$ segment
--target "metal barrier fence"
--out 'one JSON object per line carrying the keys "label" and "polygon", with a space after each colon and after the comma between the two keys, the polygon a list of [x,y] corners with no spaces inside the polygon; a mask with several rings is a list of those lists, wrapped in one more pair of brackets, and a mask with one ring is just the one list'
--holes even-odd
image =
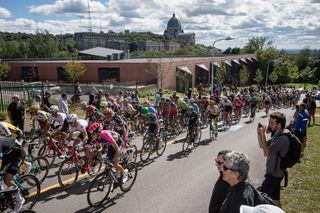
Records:
{"label": "metal barrier fence", "polygon": [[[49,91],[52,95],[51,94],[51,99],[55,100],[56,102],[61,98],[61,94],[64,93],[68,95],[69,101],[75,93],[75,83],[62,83],[54,84],[47,82],[31,82],[31,83],[22,81],[18,82],[0,81],[0,111],[5,111],[8,105],[12,102],[12,97],[17,94],[20,98],[22,103],[29,106],[37,95],[44,97],[45,92]],[[112,82],[94,83],[80,84],[81,92],[81,100],[86,100],[88,99],[87,95],[92,94],[97,94],[99,90],[103,90],[103,94],[108,93],[113,96],[117,95],[121,91],[131,91],[138,90],[140,91],[152,87],[156,86],[156,80],[150,80],[152,81],[136,82],[127,82],[123,83],[115,82],[117,83]]]}

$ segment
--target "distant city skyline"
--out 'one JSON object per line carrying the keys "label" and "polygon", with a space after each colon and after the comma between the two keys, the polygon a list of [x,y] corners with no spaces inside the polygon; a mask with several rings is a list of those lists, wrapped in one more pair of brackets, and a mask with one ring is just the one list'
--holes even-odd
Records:
{"label": "distant city skyline", "polygon": [[278,49],[299,49],[307,47],[311,49],[320,49],[320,0],[271,0],[267,1],[263,0],[178,0],[172,1],[154,0],[150,1],[132,0],[55,0],[0,0],[0,32],[18,32],[35,33],[37,29],[42,33],[46,30],[54,34],[61,34],[88,31],[89,23],[89,7],[90,9],[92,32],[107,31],[111,30],[117,32],[127,30],[139,32],[150,32],[162,35],[173,12],[180,21],[184,32],[196,32],[196,44],[212,45],[213,41],[228,36],[234,36],[235,40],[218,42],[215,47],[222,49],[229,47],[243,47],[251,37],[267,36]]}

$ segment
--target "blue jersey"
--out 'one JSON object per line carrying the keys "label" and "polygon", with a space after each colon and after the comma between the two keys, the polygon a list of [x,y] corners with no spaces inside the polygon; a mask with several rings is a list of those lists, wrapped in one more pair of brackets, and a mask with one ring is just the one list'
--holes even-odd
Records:
{"label": "blue jersey", "polygon": [[299,112],[297,116],[297,117],[294,127],[295,131],[304,132],[306,131],[308,122],[309,114],[305,111],[301,112]]}

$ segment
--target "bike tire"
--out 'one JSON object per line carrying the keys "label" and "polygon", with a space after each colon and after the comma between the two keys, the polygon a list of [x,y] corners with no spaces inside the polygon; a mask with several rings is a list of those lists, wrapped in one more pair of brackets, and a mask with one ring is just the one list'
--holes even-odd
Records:
{"label": "bike tire", "polygon": [[196,130],[197,132],[194,139],[193,144],[194,148],[195,147],[199,146],[199,144],[201,140],[202,134],[201,128],[199,126]]}
{"label": "bike tire", "polygon": [[110,193],[113,182],[110,176],[107,172],[103,172],[96,176],[91,182],[88,189],[87,196],[87,201],[90,206],[95,207],[96,207],[102,204],[108,197],[108,196]]}
{"label": "bike tire", "polygon": [[[65,190],[71,188],[76,182],[78,178],[79,172],[78,166],[75,161],[74,163],[71,158],[68,158],[62,162],[59,168],[58,173],[58,181],[60,186]],[[65,173],[69,174],[67,173],[72,174],[67,177],[66,176],[66,181],[64,177]],[[68,168],[65,168],[66,167]],[[72,179],[73,178],[75,179]]]}
{"label": "bike tire", "polygon": [[133,162],[136,163],[138,155],[138,150],[136,145],[129,145],[131,149],[132,147],[133,151],[133,157],[129,162],[129,163]]}
{"label": "bike tire", "polygon": [[148,161],[151,155],[151,154],[153,147],[149,141],[145,138],[143,141],[143,145],[140,152],[140,160],[144,163]]}
{"label": "bike tire", "polygon": [[162,156],[166,148],[167,144],[167,140],[165,135],[163,136],[161,136],[159,140],[162,140],[162,145],[160,148],[159,145],[160,141],[156,143],[158,144],[156,145],[157,147],[156,152],[158,156]]}
{"label": "bike tire", "polygon": [[137,164],[132,162],[128,164],[123,168],[128,170],[128,180],[124,183],[120,184],[120,187],[121,191],[126,192],[127,192],[131,189],[135,182],[137,177],[138,169]]}
{"label": "bike tire", "polygon": [[190,140],[189,132],[188,131],[187,136],[184,140],[183,142],[182,151],[185,152],[189,150]]}
{"label": "bike tire", "polygon": [[49,162],[47,158],[42,156],[37,156],[39,157],[34,158],[32,164],[32,168],[30,173],[37,177],[41,185],[46,178],[48,174],[49,170]]}
{"label": "bike tire", "polygon": [[38,152],[38,156],[42,156],[47,158],[49,163],[50,168],[52,166],[53,166],[57,154],[55,150],[50,147],[49,145],[45,144],[43,144],[40,148]]}
{"label": "bike tire", "polygon": [[23,205],[28,206],[25,208],[31,209],[37,202],[39,198],[41,188],[40,187],[40,183],[38,179],[38,178],[33,175],[29,174],[25,175],[20,176],[17,180],[18,182],[17,186],[19,187],[21,194],[25,199],[25,204]]}

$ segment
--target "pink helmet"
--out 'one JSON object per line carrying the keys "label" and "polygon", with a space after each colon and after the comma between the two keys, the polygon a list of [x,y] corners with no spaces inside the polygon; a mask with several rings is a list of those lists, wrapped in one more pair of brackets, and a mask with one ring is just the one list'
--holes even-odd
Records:
{"label": "pink helmet", "polygon": [[96,123],[91,124],[88,129],[88,132],[91,134],[96,133],[100,133],[100,132],[102,129],[102,124],[98,122],[94,122]]}

